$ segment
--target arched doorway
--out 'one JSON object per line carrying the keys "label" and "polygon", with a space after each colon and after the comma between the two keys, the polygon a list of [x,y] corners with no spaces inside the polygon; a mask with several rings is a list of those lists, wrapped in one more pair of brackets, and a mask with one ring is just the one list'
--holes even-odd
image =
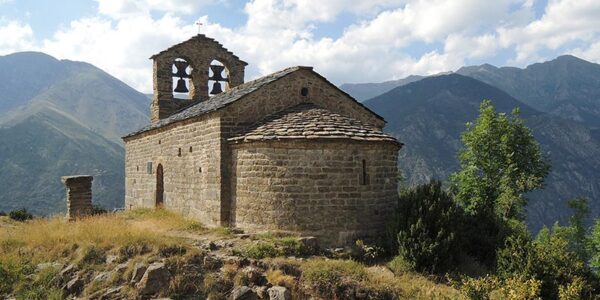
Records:
{"label": "arched doorway", "polygon": [[164,204],[164,182],[163,169],[162,164],[157,165],[156,178],[156,187],[155,204],[156,208],[162,208]]}

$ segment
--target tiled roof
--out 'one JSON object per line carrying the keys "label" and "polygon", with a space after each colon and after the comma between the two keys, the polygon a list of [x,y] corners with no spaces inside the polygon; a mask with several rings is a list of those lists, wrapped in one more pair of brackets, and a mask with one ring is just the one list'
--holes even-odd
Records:
{"label": "tiled roof", "polygon": [[215,111],[237,100],[246,95],[255,91],[265,85],[302,68],[313,69],[309,67],[302,67],[298,66],[285,69],[240,85],[233,88],[229,91],[218,94],[210,98],[209,100],[200,102],[192,106],[186,108],[181,111],[159,121],[142,128],[125,136],[125,138],[136,135],[140,133],[164,126],[173,123],[201,115],[210,112]]}
{"label": "tiled roof", "polygon": [[237,136],[230,138],[229,141],[234,142],[271,141],[272,140],[308,140],[323,139],[327,140],[340,139],[346,139],[360,141],[382,141],[400,144],[395,138],[382,132],[377,128],[363,123],[355,119],[334,113],[326,109],[317,106],[311,103],[303,103],[275,114],[271,115],[259,122],[249,127],[248,130]]}

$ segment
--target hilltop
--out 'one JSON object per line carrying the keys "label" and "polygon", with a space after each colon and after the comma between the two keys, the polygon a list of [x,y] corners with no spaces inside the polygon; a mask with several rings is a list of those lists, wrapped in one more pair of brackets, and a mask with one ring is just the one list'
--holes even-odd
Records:
{"label": "hilltop", "polygon": [[73,296],[108,299],[166,297],[177,299],[203,298],[224,299],[235,295],[258,296],[262,299],[302,299],[308,297],[315,299],[330,299],[337,296],[346,299],[390,299],[399,298],[423,299],[462,298],[456,289],[414,273],[396,271],[396,275],[385,265],[386,261],[363,263],[352,260],[343,252],[330,253],[317,249],[311,239],[284,233],[269,232],[249,235],[224,228],[206,228],[200,224],[164,210],[138,210],[115,214],[95,216],[73,222],[67,222],[60,218],[42,219],[19,223],[0,216],[0,278],[0,297],[13,296],[30,299],[62,299],[68,295]]}

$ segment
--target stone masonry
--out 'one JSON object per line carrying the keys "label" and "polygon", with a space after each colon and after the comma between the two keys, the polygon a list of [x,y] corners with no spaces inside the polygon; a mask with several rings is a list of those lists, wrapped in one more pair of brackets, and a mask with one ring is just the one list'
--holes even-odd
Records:
{"label": "stone masonry", "polygon": [[[126,153],[126,208],[165,207],[196,219],[209,226],[234,226],[250,230],[285,230],[318,236],[323,245],[333,246],[351,243],[356,238],[382,234],[397,205],[397,156],[401,145],[395,138],[383,133],[384,120],[308,67],[292,67],[243,84],[243,69],[246,64],[213,40],[200,35],[153,56],[155,93],[152,108],[152,124],[124,137]],[[208,70],[207,63],[214,59],[221,61],[228,69],[230,87],[220,94],[204,99],[207,76],[203,73],[193,80],[192,101],[174,110],[171,71],[172,59],[182,57],[201,70]]]}
{"label": "stone masonry", "polygon": [[[225,66],[225,72],[230,81],[225,86],[225,92],[236,86],[243,83],[244,79],[244,70],[247,63],[241,60],[231,52],[224,48],[221,44],[214,40],[203,35],[198,35],[183,43],[175,45],[166,50],[156,54],[151,57],[154,61],[153,67],[154,69],[153,84],[154,82],[153,98],[151,108],[151,121],[154,122],[167,117],[179,110],[201,101],[205,101],[209,99],[208,90],[209,67],[212,61],[217,60]],[[176,100],[173,96],[173,83],[172,66],[175,59],[182,59],[189,63],[191,68],[191,78],[189,86],[190,93],[190,99],[186,100]]]}
{"label": "stone masonry", "polygon": [[61,181],[65,184],[67,191],[67,213],[66,217],[71,220],[87,216],[91,214],[92,210],[92,183],[93,177],[86,175],[77,175],[75,176],[65,176],[61,177]]}
{"label": "stone masonry", "polygon": [[[322,142],[318,148],[311,142],[290,141],[285,143],[274,143],[264,142],[238,145],[234,149],[234,178],[232,182],[235,215],[234,223],[237,227],[263,231],[268,230],[284,230],[319,237],[322,244],[335,245],[352,244],[358,237],[375,236],[385,228],[387,222],[393,215],[397,204],[395,179],[396,173],[397,148],[392,145],[382,146],[375,143],[358,143]],[[363,161],[366,167],[363,173]]]}

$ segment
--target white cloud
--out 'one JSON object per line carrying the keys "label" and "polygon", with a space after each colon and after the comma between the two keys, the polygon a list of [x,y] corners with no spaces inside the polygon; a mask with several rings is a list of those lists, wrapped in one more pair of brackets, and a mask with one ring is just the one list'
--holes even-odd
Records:
{"label": "white cloud", "polygon": [[34,47],[34,37],[32,28],[27,24],[23,24],[17,21],[10,21],[6,22],[0,22],[0,55],[8,54],[19,51],[30,50]]}
{"label": "white cloud", "polygon": [[500,35],[500,41],[504,47],[508,47],[515,46],[517,55],[514,62],[521,63],[527,63],[540,58],[540,50],[546,49],[555,50],[576,41],[582,41],[588,43],[598,40],[600,32],[600,1],[594,0],[550,0],[545,9],[543,16],[538,20],[536,20],[523,27],[502,27],[497,30]]}
{"label": "white cloud", "polygon": [[599,63],[600,63],[600,41],[599,41],[590,45],[586,48],[576,48],[569,51],[568,52],[583,59],[594,62]]}
{"label": "white cloud", "polygon": [[[213,22],[206,16],[200,17],[203,33],[218,40],[250,64],[247,72],[249,79],[293,65],[310,65],[336,83],[351,82],[380,81],[399,78],[412,74],[433,74],[456,69],[473,59],[492,59],[498,54],[509,55],[515,53],[514,62],[530,63],[540,58],[542,50],[565,48],[573,41],[585,41],[571,52],[598,61],[600,45],[597,41],[600,24],[600,2],[592,0],[550,0],[542,17],[536,20],[532,0],[505,0],[491,1],[469,0],[375,0],[371,1],[351,0],[250,0],[243,8],[247,16],[246,23],[239,27],[229,28]],[[86,61],[96,65],[145,93],[151,90],[151,63],[148,56],[197,33],[197,27],[189,21],[185,22],[182,18],[198,13],[204,5],[211,5],[215,1],[171,0],[96,0],[98,4],[98,16],[77,19],[56,32],[53,36],[35,44],[30,26],[15,22],[0,28],[0,37],[10,34],[15,38],[0,40],[0,51],[15,51],[34,46],[57,57]],[[344,12],[354,15],[355,23],[347,26],[339,37],[316,37],[319,25],[334,21]],[[2,29],[12,25],[10,30]]]}
{"label": "white cloud", "polygon": [[168,14],[155,21],[149,16],[134,16],[116,21],[97,17],[80,19],[72,22],[68,27],[56,32],[52,38],[43,41],[42,50],[56,57],[89,62],[101,68],[129,84],[135,88],[146,92],[151,89],[151,79],[152,66],[149,57],[156,52],[193,35],[197,30],[194,25],[186,25],[178,18]]}
{"label": "white cloud", "polygon": [[147,15],[152,11],[187,14],[195,14],[201,6],[225,1],[223,0],[210,1],[208,0],[95,0],[98,4],[99,13],[118,19],[131,16]]}

